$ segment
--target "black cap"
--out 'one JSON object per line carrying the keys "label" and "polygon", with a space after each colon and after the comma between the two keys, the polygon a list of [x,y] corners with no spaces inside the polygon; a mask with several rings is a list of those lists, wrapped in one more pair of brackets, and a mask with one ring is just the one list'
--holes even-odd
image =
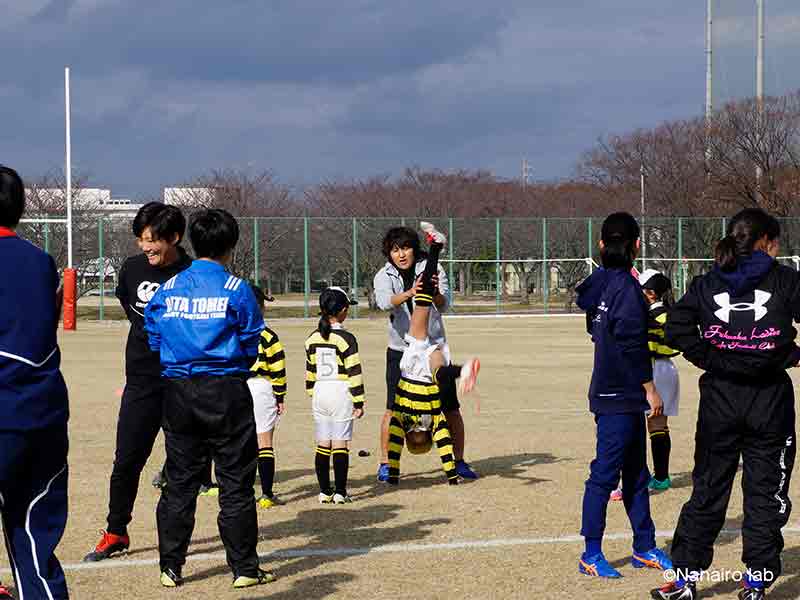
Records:
{"label": "black cap", "polygon": [[332,286],[324,290],[320,295],[319,303],[322,314],[329,315],[336,315],[348,306],[357,304],[356,300],[349,297],[343,289],[337,286]]}
{"label": "black cap", "polygon": [[604,243],[624,241],[634,241],[640,237],[640,228],[635,218],[630,214],[626,212],[618,212],[610,215],[606,218],[602,225],[601,238]]}

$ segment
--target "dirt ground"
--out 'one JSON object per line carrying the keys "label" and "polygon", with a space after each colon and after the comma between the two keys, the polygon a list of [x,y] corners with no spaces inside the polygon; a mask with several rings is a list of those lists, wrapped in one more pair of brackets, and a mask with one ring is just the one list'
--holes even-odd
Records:
{"label": "dirt ground", "polygon": [[[104,527],[120,390],[123,385],[123,350],[127,327],[120,323],[80,323],[78,332],[61,334],[64,370],[71,392],[70,518],[59,552],[74,598],[268,598],[272,600],[339,598],[598,598],[649,598],[648,590],[664,581],[657,571],[637,571],[629,565],[630,543],[629,527],[621,503],[610,505],[605,553],[622,572],[625,578],[612,582],[580,576],[576,567],[583,544],[579,534],[583,485],[594,450],[594,424],[585,401],[593,352],[580,317],[449,319],[447,325],[456,361],[477,354],[483,363],[479,386],[480,414],[474,397],[462,403],[467,429],[467,457],[482,479],[456,487],[446,486],[437,455],[403,456],[401,486],[392,489],[375,481],[379,422],[385,406],[384,366],[386,334],[384,318],[353,320],[347,324],[359,339],[365,375],[368,414],[355,425],[349,489],[355,503],[343,507],[317,505],[312,417],[303,386],[303,341],[313,326],[313,321],[277,320],[270,323],[286,344],[289,374],[288,411],[278,429],[275,447],[278,467],[276,491],[287,505],[259,512],[261,564],[277,573],[277,583],[234,592],[216,527],[217,499],[200,497],[191,555],[184,571],[186,586],[167,591],[158,584],[155,515],[158,492],[149,483],[164,457],[161,438],[144,472],[130,533],[133,547],[124,557],[88,566],[79,562],[98,540],[98,530]],[[674,489],[651,497],[660,545],[668,545],[681,506],[690,493],[698,372],[680,358],[682,393],[681,415],[672,420]],[[800,598],[800,528],[794,516],[786,530],[785,575],[775,586],[769,598]],[[729,510],[728,532],[718,541],[714,569],[740,569],[741,492],[737,482]],[[703,583],[704,598],[734,598],[737,582]],[[6,562],[2,563],[2,579],[12,581]],[[370,457],[358,458],[360,448],[371,451]]]}

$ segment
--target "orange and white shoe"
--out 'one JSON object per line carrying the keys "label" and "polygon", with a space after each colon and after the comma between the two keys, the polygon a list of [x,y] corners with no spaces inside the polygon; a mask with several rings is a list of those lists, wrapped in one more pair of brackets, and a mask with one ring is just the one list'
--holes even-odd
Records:
{"label": "orange and white shoe", "polygon": [[480,369],[480,362],[478,358],[469,359],[462,367],[457,384],[457,389],[459,396],[470,393],[475,387],[477,381],[477,377]]}
{"label": "orange and white shoe", "polygon": [[618,488],[611,492],[609,499],[611,501],[621,501],[623,500],[623,496],[622,489]]}

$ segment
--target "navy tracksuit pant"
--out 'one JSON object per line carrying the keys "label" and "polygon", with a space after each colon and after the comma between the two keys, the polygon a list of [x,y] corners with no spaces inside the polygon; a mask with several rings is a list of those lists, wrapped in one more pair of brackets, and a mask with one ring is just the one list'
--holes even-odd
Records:
{"label": "navy tracksuit pant", "polygon": [[646,419],[643,413],[595,415],[597,430],[596,458],[591,462],[590,475],[585,486],[581,535],[590,539],[602,539],[605,530],[607,509],[610,493],[617,488],[622,472],[623,501],[634,534],[633,547],[635,552],[644,553],[655,548],[655,529],[650,513],[648,485],[650,478],[646,458]]}
{"label": "navy tracksuit pant", "polygon": [[69,597],[63,570],[54,553],[64,532],[67,518],[67,455],[68,449],[67,428],[65,424],[41,430],[21,431],[0,431],[0,507],[6,544],[19,598],[27,600],[64,600]]}

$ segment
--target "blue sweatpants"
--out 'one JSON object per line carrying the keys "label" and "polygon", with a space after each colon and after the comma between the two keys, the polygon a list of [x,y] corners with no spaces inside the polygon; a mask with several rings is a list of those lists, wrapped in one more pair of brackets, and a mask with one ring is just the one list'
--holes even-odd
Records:
{"label": "blue sweatpants", "polygon": [[646,459],[646,420],[643,413],[596,415],[597,435],[596,458],[591,462],[589,479],[585,483],[581,536],[591,539],[603,538],[606,522],[606,516],[610,493],[617,488],[622,473],[623,502],[633,531],[633,547],[636,552],[647,552],[655,547],[655,527],[651,518],[648,487],[650,477]]}
{"label": "blue sweatpants", "polygon": [[66,423],[55,427],[30,431],[0,431],[0,510],[7,549],[17,588],[17,597],[26,600],[65,600],[69,598],[64,573],[54,553],[64,531],[67,518],[67,455],[68,447]]}

